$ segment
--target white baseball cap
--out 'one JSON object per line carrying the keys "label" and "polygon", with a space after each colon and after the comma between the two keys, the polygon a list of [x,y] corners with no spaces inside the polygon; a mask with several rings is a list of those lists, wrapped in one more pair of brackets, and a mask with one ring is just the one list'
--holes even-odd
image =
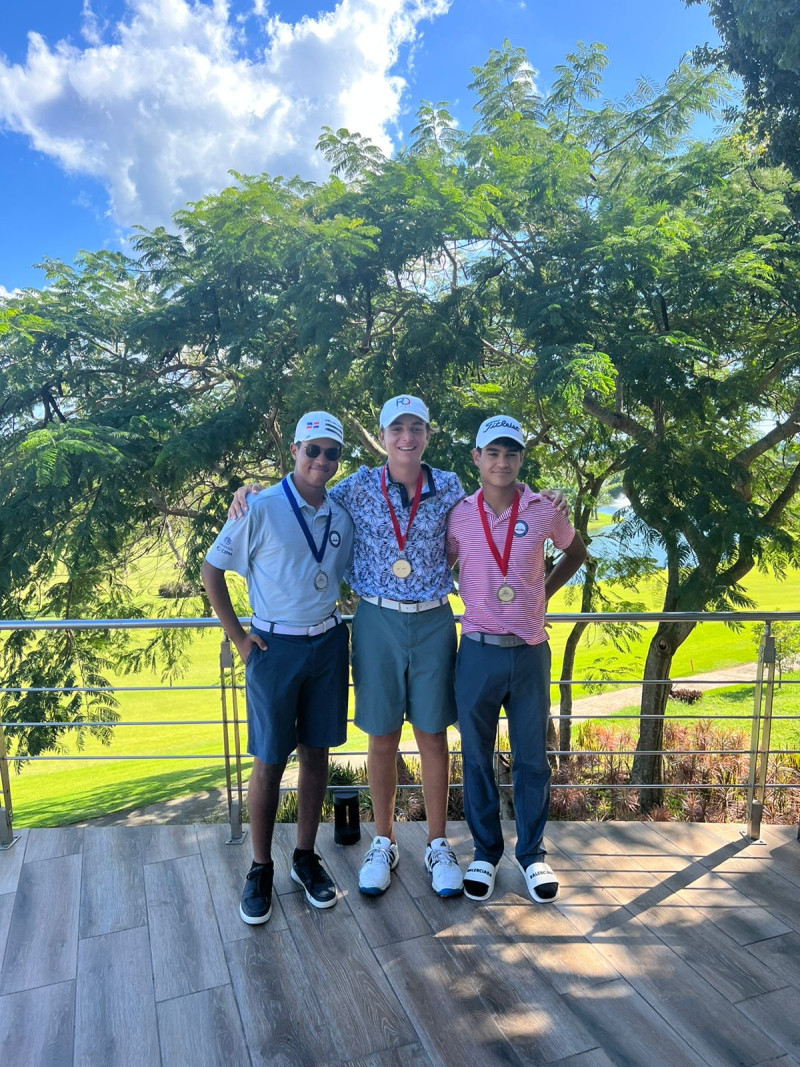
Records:
{"label": "white baseball cap", "polygon": [[420,398],[405,394],[401,394],[390,399],[383,406],[380,413],[379,423],[380,429],[384,429],[388,426],[398,417],[404,415],[414,415],[422,419],[426,424],[430,424],[430,416],[427,406]]}
{"label": "white baseball cap", "polygon": [[484,420],[477,433],[476,440],[476,448],[482,448],[500,438],[508,438],[518,443],[524,448],[525,444],[525,438],[519,422],[511,416],[505,415],[497,415]]}
{"label": "white baseball cap", "polygon": [[344,445],[343,427],[341,423],[336,417],[325,411],[313,411],[302,415],[297,424],[294,439],[295,443],[321,438],[330,438]]}

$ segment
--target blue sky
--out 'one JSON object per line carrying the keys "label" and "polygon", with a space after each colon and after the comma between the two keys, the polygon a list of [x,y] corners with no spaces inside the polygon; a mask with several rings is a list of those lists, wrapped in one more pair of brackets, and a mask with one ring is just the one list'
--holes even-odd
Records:
{"label": "blue sky", "polygon": [[605,97],[624,98],[641,74],[660,83],[694,45],[718,40],[703,5],[686,8],[682,0],[402,0],[160,0],[0,0],[0,291],[44,283],[44,275],[32,266],[47,256],[72,262],[79,249],[125,248],[131,225],[169,224],[172,213],[188,201],[225,186],[229,169],[324,179],[324,162],[313,148],[322,125],[358,130],[389,150],[404,141],[420,100],[449,100],[460,126],[473,122],[470,70],[506,39],[527,49],[540,89],[547,89],[554,68],[579,40],[607,44],[610,62],[604,82]]}

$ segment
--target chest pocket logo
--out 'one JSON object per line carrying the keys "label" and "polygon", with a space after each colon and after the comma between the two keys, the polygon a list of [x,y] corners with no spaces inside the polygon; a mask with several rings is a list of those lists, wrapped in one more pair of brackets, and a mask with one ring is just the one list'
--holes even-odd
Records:
{"label": "chest pocket logo", "polygon": [[341,542],[341,534],[337,531],[334,530],[330,532],[329,539],[331,546],[335,548],[339,546]]}
{"label": "chest pocket logo", "polygon": [[514,537],[522,537],[527,533],[529,528],[527,522],[522,520],[518,520],[515,524],[514,529]]}

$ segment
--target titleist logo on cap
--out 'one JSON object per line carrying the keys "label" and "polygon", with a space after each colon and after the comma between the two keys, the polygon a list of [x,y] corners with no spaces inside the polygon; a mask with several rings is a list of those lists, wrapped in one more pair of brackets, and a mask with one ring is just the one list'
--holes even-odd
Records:
{"label": "titleist logo on cap", "polygon": [[507,437],[524,447],[525,439],[519,422],[511,416],[504,416],[490,416],[481,424],[476,437],[476,447],[481,448],[498,438]]}
{"label": "titleist logo on cap", "polygon": [[488,420],[484,423],[483,428],[485,430],[490,430],[500,428],[509,428],[519,431],[520,427],[516,421],[506,419],[502,417]]}

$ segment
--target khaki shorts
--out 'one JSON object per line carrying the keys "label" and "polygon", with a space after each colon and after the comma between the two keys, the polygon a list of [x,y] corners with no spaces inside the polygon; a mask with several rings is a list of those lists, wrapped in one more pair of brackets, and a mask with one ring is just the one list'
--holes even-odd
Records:
{"label": "khaki shorts", "polygon": [[405,613],[376,605],[360,600],[353,623],[352,671],[355,694],[355,724],[366,733],[377,736],[393,733],[407,720],[426,733],[440,733],[455,722],[454,675],[456,636],[453,614],[449,604],[420,613]]}

